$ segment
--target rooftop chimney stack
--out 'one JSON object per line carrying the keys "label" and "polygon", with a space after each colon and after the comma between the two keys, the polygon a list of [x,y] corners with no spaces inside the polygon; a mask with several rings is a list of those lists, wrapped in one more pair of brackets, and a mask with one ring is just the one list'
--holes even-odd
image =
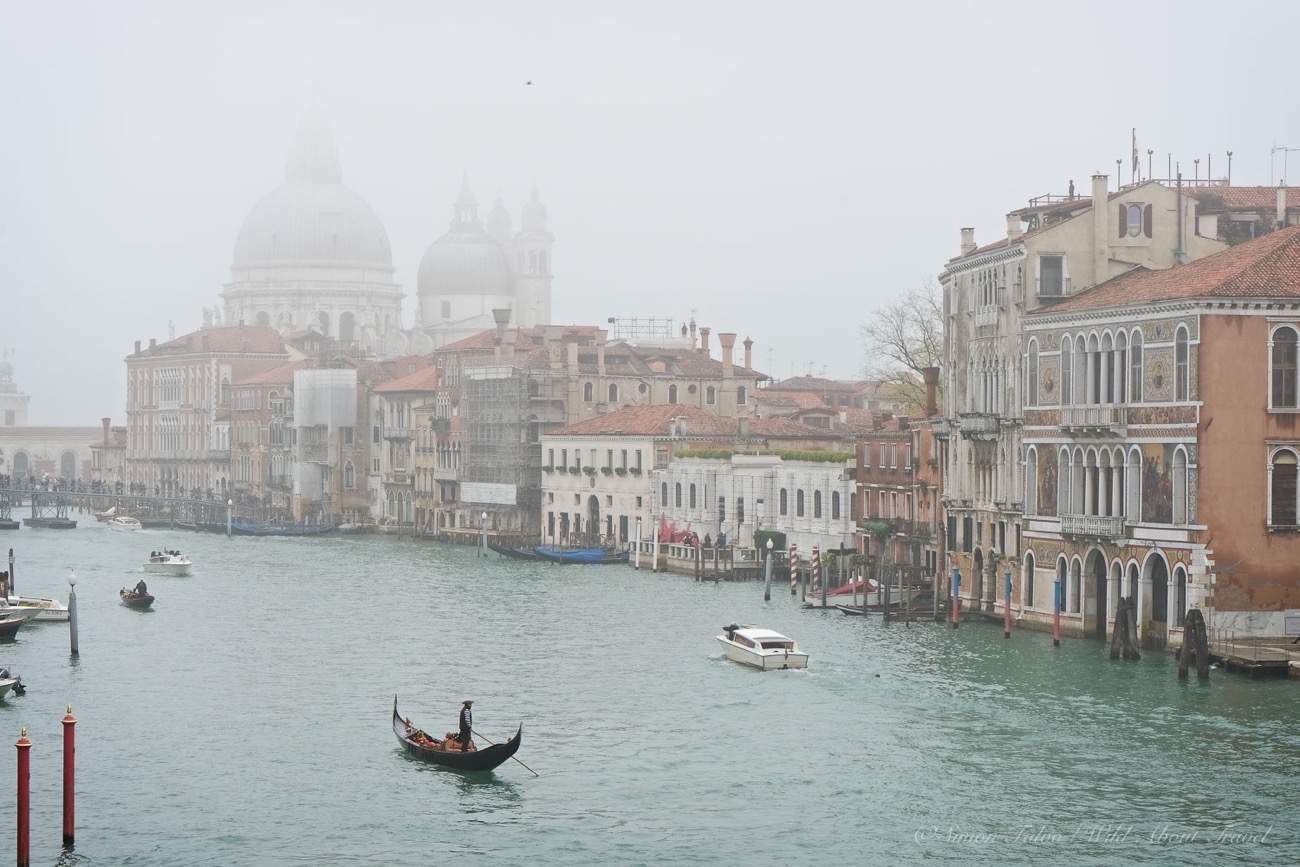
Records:
{"label": "rooftop chimney stack", "polygon": [[1276,220],[1277,228],[1282,228],[1286,226],[1287,195],[1287,191],[1284,180],[1276,190]]}
{"label": "rooftop chimney stack", "polygon": [[141,351],[142,343],[139,339],[134,342],[134,354],[139,354]]}
{"label": "rooftop chimney stack", "polygon": [[1109,212],[1108,197],[1108,176],[1104,174],[1093,174],[1092,179],[1093,252],[1093,276],[1092,285],[1096,285],[1109,278],[1109,254],[1108,217]]}
{"label": "rooftop chimney stack", "polygon": [[743,342],[744,350],[744,367],[751,370],[753,369],[752,362],[752,349],[754,341],[749,337],[747,336]]}
{"label": "rooftop chimney stack", "polygon": [[156,348],[157,344],[156,338],[149,338],[149,348],[151,349]]}
{"label": "rooftop chimney stack", "polygon": [[733,374],[733,350],[737,334],[728,332],[720,332],[718,335],[722,351],[723,377],[731,377]]}
{"label": "rooftop chimney stack", "polygon": [[931,418],[938,416],[937,393],[940,369],[936,366],[923,368],[923,375],[925,387],[925,409],[926,417]]}
{"label": "rooftop chimney stack", "polygon": [[700,350],[706,357],[710,355],[710,337],[711,329],[708,327],[700,327]]}
{"label": "rooftop chimney stack", "polygon": [[689,323],[689,335],[692,349],[696,347],[697,325],[693,317]]}
{"label": "rooftop chimney stack", "polygon": [[961,256],[968,255],[975,250],[977,246],[975,242],[974,235],[975,231],[973,227],[964,227],[960,229],[961,235]]}
{"label": "rooftop chimney stack", "polygon": [[103,438],[104,444],[108,444],[110,439],[110,430],[111,418],[107,417],[102,417],[101,419]]}
{"label": "rooftop chimney stack", "polygon": [[1013,241],[1017,239],[1023,234],[1022,229],[1021,219],[1018,213],[1010,213],[1006,215],[1007,225],[1007,238]]}

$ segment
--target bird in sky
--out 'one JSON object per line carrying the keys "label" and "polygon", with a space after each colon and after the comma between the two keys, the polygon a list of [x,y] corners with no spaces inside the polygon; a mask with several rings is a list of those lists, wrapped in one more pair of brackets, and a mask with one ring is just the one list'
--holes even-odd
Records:
{"label": "bird in sky", "polygon": [[530,86],[534,85],[532,80],[528,80],[525,82],[525,86]]}

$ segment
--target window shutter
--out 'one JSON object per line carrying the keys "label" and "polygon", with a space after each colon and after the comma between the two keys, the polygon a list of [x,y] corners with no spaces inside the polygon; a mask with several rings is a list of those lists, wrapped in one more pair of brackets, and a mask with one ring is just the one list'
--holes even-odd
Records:
{"label": "window shutter", "polygon": [[1153,206],[1149,204],[1145,206],[1143,214],[1143,232],[1147,238],[1152,238],[1153,234]]}
{"label": "window shutter", "polygon": [[1128,231],[1127,222],[1127,207],[1122,203],[1118,205],[1118,237],[1122,238],[1126,236]]}

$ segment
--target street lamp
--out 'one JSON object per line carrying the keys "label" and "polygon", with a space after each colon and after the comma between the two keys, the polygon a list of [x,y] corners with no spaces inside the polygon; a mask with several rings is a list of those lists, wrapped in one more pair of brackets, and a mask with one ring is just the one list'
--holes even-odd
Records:
{"label": "street lamp", "polygon": [[771,597],[771,585],[773,566],[773,552],[774,544],[773,539],[768,538],[766,544],[765,584],[765,590],[764,597],[765,601],[770,601]]}

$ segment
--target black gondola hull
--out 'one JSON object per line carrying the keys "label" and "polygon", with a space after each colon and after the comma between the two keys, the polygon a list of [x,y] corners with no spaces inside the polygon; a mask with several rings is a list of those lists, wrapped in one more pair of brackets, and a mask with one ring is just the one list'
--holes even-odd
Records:
{"label": "black gondola hull", "polygon": [[139,594],[132,592],[121,592],[120,595],[122,602],[125,606],[134,610],[146,610],[154,603],[154,597],[149,594]]}
{"label": "black gondola hull", "polygon": [[395,697],[392,722],[395,735],[407,754],[419,759],[457,770],[475,772],[491,771],[511,758],[518,751],[522,737],[522,723],[515,736],[506,742],[475,751],[442,750],[432,749],[412,741],[407,735],[405,723],[398,711]]}

